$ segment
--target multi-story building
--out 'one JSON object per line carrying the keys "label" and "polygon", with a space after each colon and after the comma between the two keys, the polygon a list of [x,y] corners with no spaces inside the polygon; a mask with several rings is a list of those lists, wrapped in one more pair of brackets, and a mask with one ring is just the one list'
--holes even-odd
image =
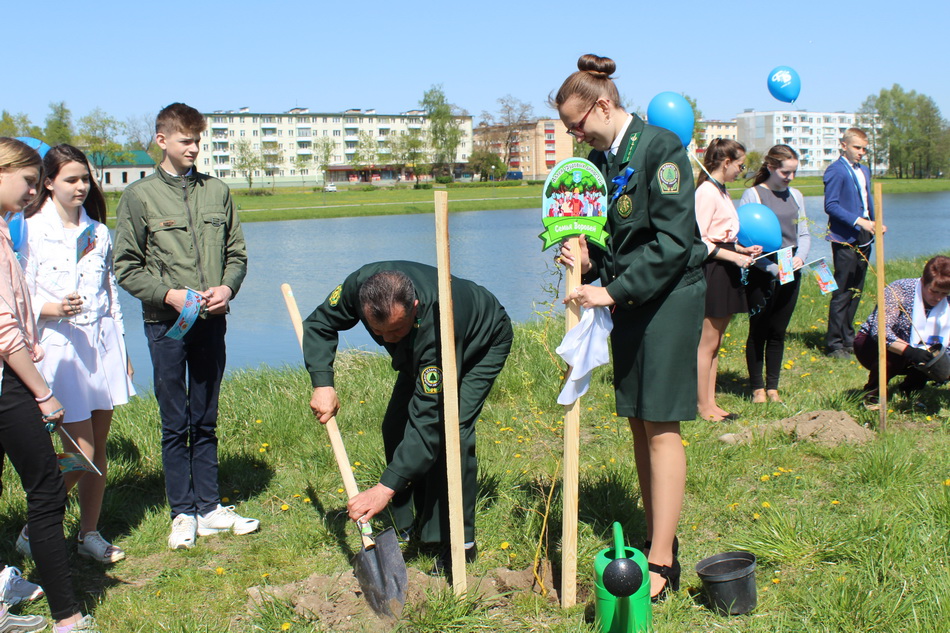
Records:
{"label": "multi-story building", "polygon": [[[864,128],[864,124],[858,122],[857,114],[846,112],[817,112],[781,110],[760,112],[749,109],[737,116],[737,138],[749,152],[755,151],[763,155],[775,144],[786,144],[796,150],[800,158],[799,175],[820,175],[828,165],[840,157],[840,141],[846,129],[856,126]],[[876,172],[886,171],[886,164],[878,163],[871,168]],[[873,130],[865,130],[871,137]]]}
{"label": "multi-story building", "polygon": [[[498,126],[480,125],[473,131],[474,149],[492,152],[507,161],[509,172],[522,172],[524,179],[543,180],[557,163],[573,155],[573,143],[563,123],[558,119],[539,119],[514,126]],[[505,174],[497,174],[500,179]]]}
{"label": "multi-story building", "polygon": [[[337,113],[311,112],[306,108],[296,108],[280,113],[251,112],[248,107],[233,111],[217,111],[205,114],[209,126],[203,134],[199,169],[219,178],[229,184],[242,185],[247,174],[241,168],[239,153],[243,146],[252,154],[262,159],[262,164],[253,169],[252,178],[290,184],[316,184],[324,182],[319,149],[323,143],[330,143],[329,160],[326,165],[330,182],[394,180],[408,175],[392,165],[388,159],[391,153],[390,141],[399,135],[423,133],[427,130],[426,112],[413,110],[397,114],[381,114],[372,109],[352,109]],[[463,135],[456,152],[456,165],[465,165],[472,150],[472,116],[457,116]],[[411,172],[412,165],[403,168]]]}
{"label": "multi-story building", "polygon": [[737,140],[737,125],[735,120],[727,121],[708,119],[704,119],[700,122],[703,128],[701,148],[697,146],[695,137],[687,148],[687,150],[701,161],[703,157],[705,150],[713,140],[719,138]]}

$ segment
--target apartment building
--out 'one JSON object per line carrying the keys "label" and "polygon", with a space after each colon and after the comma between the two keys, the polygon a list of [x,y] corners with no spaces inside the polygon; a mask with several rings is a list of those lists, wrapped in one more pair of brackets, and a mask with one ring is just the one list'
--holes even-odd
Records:
{"label": "apartment building", "polygon": [[513,172],[521,172],[524,179],[537,180],[544,180],[557,163],[573,155],[573,143],[563,123],[558,119],[540,119],[513,126],[491,126],[483,124],[474,129],[473,135],[474,149],[488,151],[508,160],[508,171]]}
{"label": "apartment building", "polygon": [[[799,175],[819,175],[832,162],[840,157],[840,138],[849,127],[866,127],[864,123],[858,123],[857,113],[841,112],[816,112],[784,110],[761,112],[748,109],[736,116],[737,130],[737,140],[745,145],[747,151],[756,151],[763,155],[775,144],[787,144],[798,152],[800,159]],[[886,171],[887,164],[878,163],[872,167],[875,173]],[[871,135],[872,130],[864,130]]]}
{"label": "apartment building", "polygon": [[[250,152],[259,153],[264,164],[253,171],[253,179],[267,182],[314,185],[324,183],[318,151],[323,142],[333,143],[327,170],[330,182],[382,181],[408,177],[412,166],[407,166],[407,173],[400,173],[390,165],[387,159],[391,152],[389,142],[398,135],[426,132],[427,126],[425,111],[413,110],[396,114],[382,114],[373,109],[350,109],[343,112],[311,112],[306,108],[296,108],[280,113],[251,112],[249,108],[205,113],[209,128],[203,133],[199,169],[234,185],[246,184],[245,173],[239,167],[238,149],[240,141],[248,141]],[[472,150],[472,116],[458,116],[462,138],[456,153],[456,165],[465,165]]]}

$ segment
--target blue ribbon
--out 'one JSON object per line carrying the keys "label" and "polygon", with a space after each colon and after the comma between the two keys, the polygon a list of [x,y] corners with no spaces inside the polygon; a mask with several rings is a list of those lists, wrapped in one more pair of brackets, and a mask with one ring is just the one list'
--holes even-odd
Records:
{"label": "blue ribbon", "polygon": [[613,184],[618,185],[612,197],[612,201],[618,199],[631,176],[636,172],[632,167],[627,167],[625,171],[612,179]]}

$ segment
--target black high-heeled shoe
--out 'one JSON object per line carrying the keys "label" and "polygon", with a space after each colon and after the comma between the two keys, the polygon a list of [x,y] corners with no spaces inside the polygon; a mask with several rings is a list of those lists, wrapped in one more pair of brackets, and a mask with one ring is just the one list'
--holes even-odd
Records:
{"label": "black high-heeled shoe", "polygon": [[651,603],[657,603],[666,599],[671,591],[678,591],[680,587],[681,568],[679,562],[674,558],[673,564],[669,566],[648,563],[648,567],[650,572],[658,574],[666,580],[666,582],[661,590],[655,596],[651,596]]}
{"label": "black high-heeled shoe", "polygon": [[[678,557],[679,545],[678,538],[674,535],[672,550],[673,555],[674,559]],[[652,540],[644,540],[643,545],[641,551],[645,552],[651,549],[652,544]]]}

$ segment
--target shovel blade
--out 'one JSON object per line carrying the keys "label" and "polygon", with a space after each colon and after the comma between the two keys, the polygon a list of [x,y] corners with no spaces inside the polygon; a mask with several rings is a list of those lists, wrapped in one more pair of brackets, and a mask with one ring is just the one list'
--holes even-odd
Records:
{"label": "shovel blade", "polygon": [[408,572],[394,530],[389,527],[375,538],[376,544],[375,548],[368,550],[362,547],[353,560],[354,572],[363,593],[374,612],[381,616],[395,618],[400,616],[405,602],[408,579]]}

